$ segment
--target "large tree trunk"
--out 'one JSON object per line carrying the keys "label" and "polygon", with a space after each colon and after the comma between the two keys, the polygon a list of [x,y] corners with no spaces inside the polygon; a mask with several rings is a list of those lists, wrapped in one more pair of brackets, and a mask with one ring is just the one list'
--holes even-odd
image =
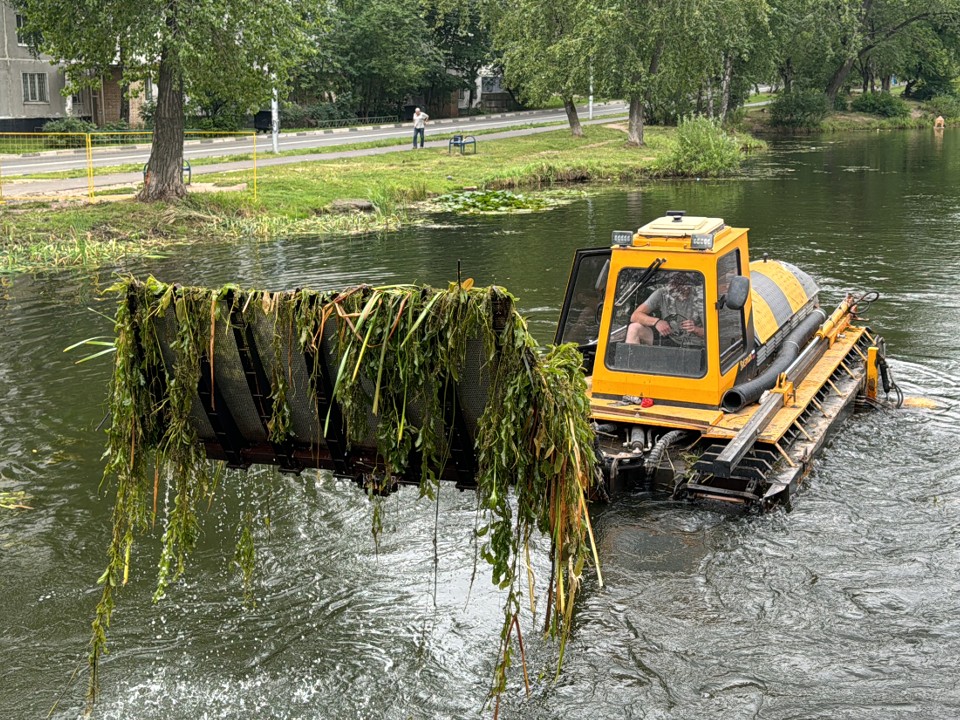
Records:
{"label": "large tree trunk", "polygon": [[576,107],[572,97],[564,98],[564,107],[571,131],[572,135],[579,138],[583,136],[582,128],[579,119]]}
{"label": "large tree trunk", "polygon": [[790,94],[792,91],[792,82],[794,74],[792,60],[789,56],[784,63],[779,68],[779,72],[781,79],[783,82],[783,94]]}
{"label": "large tree trunk", "polygon": [[643,102],[641,96],[635,95],[630,97],[629,104],[628,143],[632,145],[641,146],[644,144],[644,119]]}
{"label": "large tree trunk", "polygon": [[835,100],[839,90],[844,85],[857,58],[858,57],[854,56],[846,60],[838,67],[827,86],[826,90],[826,94],[830,104],[832,106]]}
{"label": "large tree trunk", "polygon": [[733,68],[733,60],[732,56],[728,54],[724,60],[724,73],[722,83],[720,114],[720,123],[726,123],[730,104],[730,92]]}
{"label": "large tree trunk", "polygon": [[158,94],[154,123],[153,142],[145,176],[144,186],[138,196],[140,201],[176,201],[186,196],[186,188],[183,181],[184,104],[182,75],[178,64],[169,51],[164,50],[161,55],[157,84]]}

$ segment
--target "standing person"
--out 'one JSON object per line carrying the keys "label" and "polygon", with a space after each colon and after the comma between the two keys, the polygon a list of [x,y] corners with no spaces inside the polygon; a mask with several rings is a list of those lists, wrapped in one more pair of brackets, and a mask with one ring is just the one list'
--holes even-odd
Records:
{"label": "standing person", "polygon": [[413,149],[417,148],[417,142],[418,136],[420,141],[420,146],[422,149],[424,145],[425,129],[425,123],[430,117],[418,107],[416,107],[413,117],[414,128],[413,145]]}

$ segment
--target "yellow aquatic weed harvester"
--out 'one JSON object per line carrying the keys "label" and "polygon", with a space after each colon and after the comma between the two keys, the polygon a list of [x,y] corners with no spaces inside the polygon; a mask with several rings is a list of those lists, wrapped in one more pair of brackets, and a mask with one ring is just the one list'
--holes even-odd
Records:
{"label": "yellow aquatic weed harvester", "polygon": [[878,385],[900,396],[886,365],[884,341],[861,323],[858,313],[877,295],[847,296],[832,312],[820,308],[817,285],[809,275],[785,261],[749,259],[748,229],[729,227],[719,218],[689,217],[678,210],[632,231],[614,231],[612,247],[577,251],[555,341],[579,344],[590,380],[590,403],[608,490],[666,487],[677,498],[723,500],[758,508],[789,499],[833,429],[856,406],[878,403]]}
{"label": "yellow aquatic weed harvester", "polygon": [[[863,325],[859,315],[876,295],[848,296],[831,313],[819,307],[817,283],[791,264],[766,258],[750,262],[747,229],[729,227],[721,220],[672,212],[633,231],[613,232],[613,246],[577,252],[556,335],[558,343],[576,342],[584,356],[589,403],[575,403],[588,409],[607,490],[665,488],[679,498],[724,500],[759,508],[790,498],[831,431],[856,404],[878,404],[878,386],[900,395],[886,368],[884,342]],[[448,356],[442,401],[418,399],[417,391],[391,376],[397,362],[414,362],[402,352],[442,293],[447,299],[461,295],[418,286],[411,289],[426,305],[401,342],[394,331],[411,310],[397,311],[379,331],[357,329],[392,291],[361,286],[339,293],[243,291],[230,285],[215,291],[153,282],[128,284],[124,313],[143,322],[140,355],[159,358],[145,382],[157,398],[183,386],[191,431],[208,458],[238,469],[264,463],[294,474],[312,466],[391,490],[398,483],[419,483],[427,466],[416,442],[399,461],[385,463],[384,438],[408,438],[413,428],[444,426],[445,450],[434,474],[463,488],[476,487],[480,431],[496,377],[501,389],[505,324],[515,311],[512,300],[497,288],[486,289],[491,337],[474,336],[428,351]],[[387,428],[376,401],[389,395],[404,434]],[[351,314],[335,298],[360,299],[364,310]],[[357,381],[365,402],[343,391],[345,379]],[[526,418],[543,418],[538,407],[530,406]],[[532,357],[523,360],[529,376]]]}

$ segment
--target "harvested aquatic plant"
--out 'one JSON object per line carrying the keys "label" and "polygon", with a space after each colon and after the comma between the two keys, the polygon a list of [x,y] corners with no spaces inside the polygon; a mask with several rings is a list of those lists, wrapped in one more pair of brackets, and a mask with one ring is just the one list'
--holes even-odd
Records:
{"label": "harvested aquatic plant", "polygon": [[25,503],[31,498],[25,491],[0,491],[0,508],[9,510],[28,509],[34,509]]}
{"label": "harvested aquatic plant", "polygon": [[[441,479],[449,478],[455,428],[450,418],[466,374],[481,375],[485,398],[468,433],[474,460],[473,477],[482,514],[480,555],[492,565],[494,582],[507,591],[499,654],[491,689],[496,696],[505,688],[515,643],[523,653],[519,614],[527,575],[523,559],[531,534],[538,530],[551,538],[552,575],[546,604],[547,632],[565,645],[583,567],[593,547],[586,498],[596,480],[595,456],[580,356],[572,345],[543,349],[532,339],[511,295],[497,287],[478,289],[459,283],[442,290],[419,286],[355,287],[343,292],[246,292],[233,285],[209,290],[126,278],[112,288],[120,297],[116,318],[116,359],[109,400],[112,417],[104,479],[116,489],[112,537],[90,644],[90,700],[97,692],[97,670],[118,589],[128,581],[134,539],[159,521],[163,531],[155,601],[182,575],[201,528],[200,512],[213,502],[225,463],[208,459],[209,448],[225,445],[226,460],[236,468],[263,461],[293,469],[328,466],[360,477],[374,499],[373,528],[379,533],[378,496],[401,480],[418,483],[421,496],[433,497]],[[219,387],[231,381],[229,362],[240,363],[239,355],[257,356],[249,372],[235,373],[258,406],[255,432],[272,454],[257,456],[255,446],[215,434],[211,425],[230,412]],[[255,513],[249,504],[238,532],[234,563],[241,569],[247,593],[255,558],[251,525]],[[346,447],[331,450],[342,426]],[[170,498],[157,513],[157,497]]]}

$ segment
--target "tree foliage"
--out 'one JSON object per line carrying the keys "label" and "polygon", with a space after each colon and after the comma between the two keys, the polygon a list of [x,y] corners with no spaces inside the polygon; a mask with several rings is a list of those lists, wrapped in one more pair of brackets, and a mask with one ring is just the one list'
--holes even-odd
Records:
{"label": "tree foliage", "polygon": [[148,166],[150,179],[140,196],[146,200],[174,199],[186,194],[181,177],[185,95],[226,100],[251,111],[270,96],[273,87],[285,87],[291,67],[295,67],[306,48],[306,27],[318,17],[311,0],[73,0],[17,0],[41,51],[67,65],[68,92],[84,86],[96,86],[112,66],[122,66],[125,83],[152,78],[158,89],[154,142]]}
{"label": "tree foliage", "polygon": [[577,136],[583,135],[573,101],[574,95],[586,95],[589,89],[591,68],[589,49],[582,20],[585,3],[580,0],[513,0],[496,5],[493,18],[494,40],[500,52],[506,81],[511,86],[518,88],[520,97],[532,103],[542,103],[554,96],[559,96],[563,99],[572,133]]}

